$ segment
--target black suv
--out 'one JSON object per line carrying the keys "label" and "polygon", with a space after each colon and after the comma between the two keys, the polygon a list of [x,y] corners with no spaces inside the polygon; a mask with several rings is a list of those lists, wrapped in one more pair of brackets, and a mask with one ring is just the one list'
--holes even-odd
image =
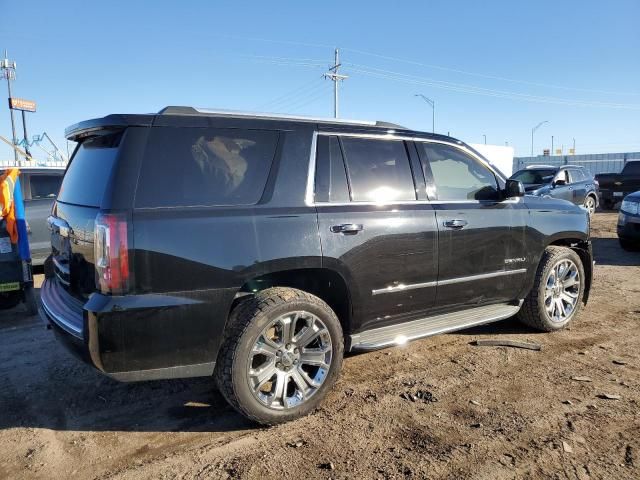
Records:
{"label": "black suv", "polygon": [[585,207],[592,216],[598,205],[598,184],[591,173],[580,166],[566,165],[559,167],[540,165],[531,165],[525,169],[517,171],[510,178],[519,181],[524,185],[526,194],[531,195],[563,199]]}
{"label": "black suv", "polygon": [[67,128],[67,138],[78,142],[49,221],[52,232],[52,253],[45,265],[46,279],[41,289],[42,313],[69,347],[108,376],[124,381],[214,375],[222,393],[239,412],[260,423],[274,424],[304,415],[316,407],[337,379],[344,352],[373,350],[440,333],[517,316],[528,325],[548,332],[568,326],[588,297],[593,270],[587,211],[554,199],[525,197],[521,183],[504,179],[483,157],[463,142],[444,136],[412,131],[392,124],[239,114],[170,106],[156,115],[111,115]]}

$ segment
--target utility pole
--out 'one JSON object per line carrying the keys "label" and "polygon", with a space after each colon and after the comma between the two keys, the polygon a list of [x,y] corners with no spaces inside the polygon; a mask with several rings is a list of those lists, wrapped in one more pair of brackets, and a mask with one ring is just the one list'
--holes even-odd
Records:
{"label": "utility pole", "polygon": [[575,138],[573,138],[573,154],[575,155],[576,152],[575,147]]}
{"label": "utility pole", "polygon": [[484,139],[484,143],[485,145],[487,144],[486,135],[487,134],[483,134]]}
{"label": "utility pole", "polygon": [[422,94],[415,94],[414,96],[422,98],[423,100],[431,106],[432,110],[432,133],[435,133],[435,101],[429,98]]}
{"label": "utility pole", "polygon": [[534,127],[532,128],[531,139],[531,157],[535,156],[534,155],[534,134],[537,129],[544,124],[549,122],[546,120],[541,122]]}
{"label": "utility pole", "polygon": [[555,154],[554,147],[554,137],[552,134],[551,139],[551,155],[553,156]]}
{"label": "utility pole", "polygon": [[[11,81],[15,79],[16,61],[10,62],[8,59],[6,48],[4,58],[4,59],[0,61],[0,68],[2,72],[0,78],[4,78],[7,80],[8,94],[9,98],[13,97],[12,96],[11,87]],[[13,109],[10,108],[11,121],[12,129],[12,141],[14,145],[17,145],[17,140],[15,126],[15,121]],[[14,149],[14,157],[17,166],[19,159],[17,150]]]}
{"label": "utility pole", "polygon": [[328,72],[324,74],[324,78],[329,79],[334,82],[334,118],[338,118],[339,114],[338,86],[338,82],[350,78],[346,75],[342,75],[338,73],[338,70],[341,65],[339,59],[339,50],[337,47],[335,50],[335,58],[334,65],[330,67]]}

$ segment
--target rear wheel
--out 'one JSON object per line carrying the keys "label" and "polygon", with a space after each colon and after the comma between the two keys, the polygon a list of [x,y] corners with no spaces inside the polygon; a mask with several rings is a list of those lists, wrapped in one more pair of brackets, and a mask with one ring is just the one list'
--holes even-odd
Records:
{"label": "rear wheel", "polygon": [[10,309],[16,306],[20,303],[22,297],[20,290],[4,292],[0,292],[0,310]]}
{"label": "rear wheel", "polygon": [[551,246],[545,250],[537,270],[534,287],[526,298],[518,315],[519,319],[528,326],[544,331],[553,331],[563,329],[573,320],[580,310],[584,291],[584,268],[580,258],[576,252],[567,247]]}
{"label": "rear wheel", "polygon": [[234,408],[253,421],[270,425],[284,422],[306,415],[319,405],[338,377],[343,357],[343,333],[336,315],[326,303],[311,294],[291,288],[270,288],[241,303],[232,313],[227,329],[227,333],[219,354],[215,373],[218,386],[223,395]]}
{"label": "rear wheel", "polygon": [[588,211],[589,215],[593,215],[595,213],[596,207],[596,200],[592,195],[588,195],[585,199],[584,206]]}

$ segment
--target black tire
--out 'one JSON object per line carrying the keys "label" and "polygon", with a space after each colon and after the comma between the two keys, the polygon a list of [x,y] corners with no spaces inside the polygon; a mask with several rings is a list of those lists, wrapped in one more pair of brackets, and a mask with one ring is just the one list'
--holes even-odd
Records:
{"label": "black tire", "polygon": [[[523,323],[537,330],[548,332],[560,330],[568,326],[578,314],[582,306],[582,301],[584,293],[584,282],[585,276],[583,264],[578,254],[568,247],[552,246],[546,248],[537,269],[534,286],[526,298],[518,315],[518,319]],[[576,265],[580,280],[577,301],[570,314],[563,321],[553,321],[548,313],[545,303],[545,292],[546,282],[550,275],[552,270],[560,260],[570,260]]]}
{"label": "black tire", "polygon": [[640,251],[640,242],[628,240],[628,239],[619,238],[619,242],[622,249],[629,252],[635,252]]}
{"label": "black tire", "polygon": [[[241,303],[232,311],[226,329],[225,337],[219,353],[214,374],[219,390],[228,402],[240,413],[251,420],[264,425],[273,425],[286,422],[306,415],[316,409],[339,377],[344,351],[344,342],[342,329],[339,320],[331,308],[319,298],[306,292],[291,288],[275,287],[259,292]],[[249,384],[248,368],[250,352],[258,338],[269,324],[282,316],[295,311],[306,311],[319,318],[327,329],[331,339],[331,364],[322,384],[312,396],[299,405],[283,409],[270,408],[259,401],[254,394]]]}
{"label": "black tire", "polygon": [[27,315],[34,316],[38,314],[38,308],[37,301],[34,287],[31,285],[29,285],[24,287],[24,301]]}
{"label": "black tire", "polygon": [[18,290],[14,291],[6,292],[0,292],[0,310],[7,310],[13,308],[19,304],[22,298],[22,293]]}

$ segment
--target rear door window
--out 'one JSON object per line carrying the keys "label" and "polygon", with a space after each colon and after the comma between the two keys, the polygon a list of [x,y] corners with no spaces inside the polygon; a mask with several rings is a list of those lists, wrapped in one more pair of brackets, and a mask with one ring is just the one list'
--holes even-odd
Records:
{"label": "rear door window", "polygon": [[327,202],[342,203],[350,201],[348,185],[345,167],[341,148],[338,137],[320,135],[318,140],[316,170],[315,191],[314,200],[318,202]]}
{"label": "rear door window", "polygon": [[136,192],[136,207],[145,207],[244,205],[256,204],[262,196],[276,151],[279,134],[275,131],[231,129],[153,127],[150,133]]}
{"label": "rear door window", "polygon": [[570,169],[569,172],[570,179],[570,183],[574,183],[583,182],[586,180],[586,176],[582,170],[576,169]]}
{"label": "rear door window", "polygon": [[73,156],[63,179],[58,198],[60,202],[86,206],[100,207],[111,177],[111,173],[115,164],[122,133],[118,133],[89,138],[81,143]]}
{"label": "rear door window", "polygon": [[341,138],[345,156],[351,196],[351,200],[355,202],[384,202],[416,200],[416,192],[408,156],[404,142],[398,141],[345,137]]}

